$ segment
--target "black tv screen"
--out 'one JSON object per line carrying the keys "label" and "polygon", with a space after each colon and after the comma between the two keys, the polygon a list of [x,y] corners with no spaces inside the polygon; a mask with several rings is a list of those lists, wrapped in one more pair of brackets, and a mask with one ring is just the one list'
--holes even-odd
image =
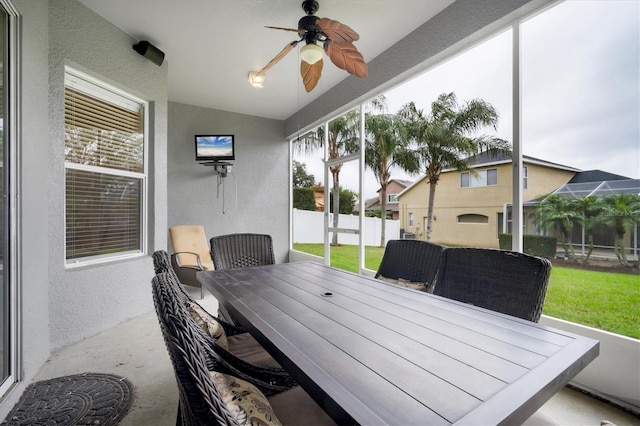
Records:
{"label": "black tv screen", "polygon": [[234,160],[235,158],[234,135],[195,135],[195,141],[196,161],[217,162],[219,161]]}

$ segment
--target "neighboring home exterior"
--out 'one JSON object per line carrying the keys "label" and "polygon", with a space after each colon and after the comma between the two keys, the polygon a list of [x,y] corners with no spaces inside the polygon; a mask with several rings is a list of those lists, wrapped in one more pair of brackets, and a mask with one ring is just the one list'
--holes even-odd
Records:
{"label": "neighboring home exterior", "polygon": [[[487,153],[481,153],[471,161],[469,170],[462,172],[452,169],[443,170],[436,189],[434,208],[434,220],[432,224],[432,241],[452,245],[471,245],[479,247],[499,248],[498,235],[502,231],[505,209],[512,199],[512,176],[513,170],[511,157],[503,154],[494,156]],[[531,200],[550,193],[568,182],[581,171],[575,168],[523,155],[523,200]],[[408,233],[413,233],[417,239],[426,239],[425,229],[428,207],[429,184],[424,176],[398,195],[401,229]],[[524,234],[536,233],[533,223],[533,212],[525,210]]]}
{"label": "neighboring home exterior", "polygon": [[[386,208],[388,213],[391,213],[393,220],[399,220],[399,204],[397,198],[399,194],[412,184],[412,181],[397,179],[391,179],[388,184],[386,193],[387,199],[387,204]],[[377,209],[381,209],[382,205],[382,200],[381,189],[377,190],[378,196],[365,200],[365,212],[369,212]],[[354,206],[354,213],[359,213],[359,203]]]}

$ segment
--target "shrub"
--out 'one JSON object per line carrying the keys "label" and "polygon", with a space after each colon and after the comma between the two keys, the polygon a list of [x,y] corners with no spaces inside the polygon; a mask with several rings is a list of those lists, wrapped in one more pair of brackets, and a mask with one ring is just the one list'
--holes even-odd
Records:
{"label": "shrub", "polygon": [[[524,253],[540,257],[551,258],[555,257],[557,245],[557,239],[554,237],[534,235],[523,235],[523,249]],[[512,234],[499,234],[499,243],[500,249],[507,250],[511,250],[512,246]]]}
{"label": "shrub", "polygon": [[301,210],[305,210],[316,211],[316,207],[315,202],[313,188],[293,188],[293,208]]}

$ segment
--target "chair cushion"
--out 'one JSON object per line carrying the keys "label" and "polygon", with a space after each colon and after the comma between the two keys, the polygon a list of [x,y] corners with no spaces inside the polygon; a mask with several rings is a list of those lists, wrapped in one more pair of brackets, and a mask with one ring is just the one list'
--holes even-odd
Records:
{"label": "chair cushion", "polygon": [[413,282],[400,278],[396,279],[385,277],[381,275],[377,278],[386,282],[396,284],[405,287],[420,291],[427,291],[429,284],[420,282]]}
{"label": "chair cushion", "polygon": [[204,309],[198,304],[194,302],[187,302],[187,307],[190,314],[197,324],[210,336],[215,339],[217,344],[225,349],[228,348],[228,340],[224,329],[220,323]]}
{"label": "chair cushion", "polygon": [[227,337],[228,346],[228,350],[236,356],[247,362],[258,365],[263,365],[273,367],[281,367],[276,360],[272,358],[270,354],[265,350],[255,338],[248,333],[242,333]]}
{"label": "chair cushion", "polygon": [[275,414],[283,425],[303,425],[307,426],[334,425],[336,424],[326,412],[299,386],[272,396],[268,399]]}
{"label": "chair cushion", "polygon": [[233,418],[241,425],[282,425],[276,417],[270,404],[266,397],[252,384],[232,376],[213,371],[209,373],[214,385],[220,394],[225,405]]}

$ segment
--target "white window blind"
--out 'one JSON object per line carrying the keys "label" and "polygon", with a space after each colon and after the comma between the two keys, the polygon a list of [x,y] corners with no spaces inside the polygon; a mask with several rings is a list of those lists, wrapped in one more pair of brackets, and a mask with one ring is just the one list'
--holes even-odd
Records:
{"label": "white window blind", "polygon": [[65,181],[66,259],[68,264],[106,259],[143,252],[143,219],[145,184],[146,180],[144,160],[144,110],[143,105],[97,84],[67,73],[65,83]]}

